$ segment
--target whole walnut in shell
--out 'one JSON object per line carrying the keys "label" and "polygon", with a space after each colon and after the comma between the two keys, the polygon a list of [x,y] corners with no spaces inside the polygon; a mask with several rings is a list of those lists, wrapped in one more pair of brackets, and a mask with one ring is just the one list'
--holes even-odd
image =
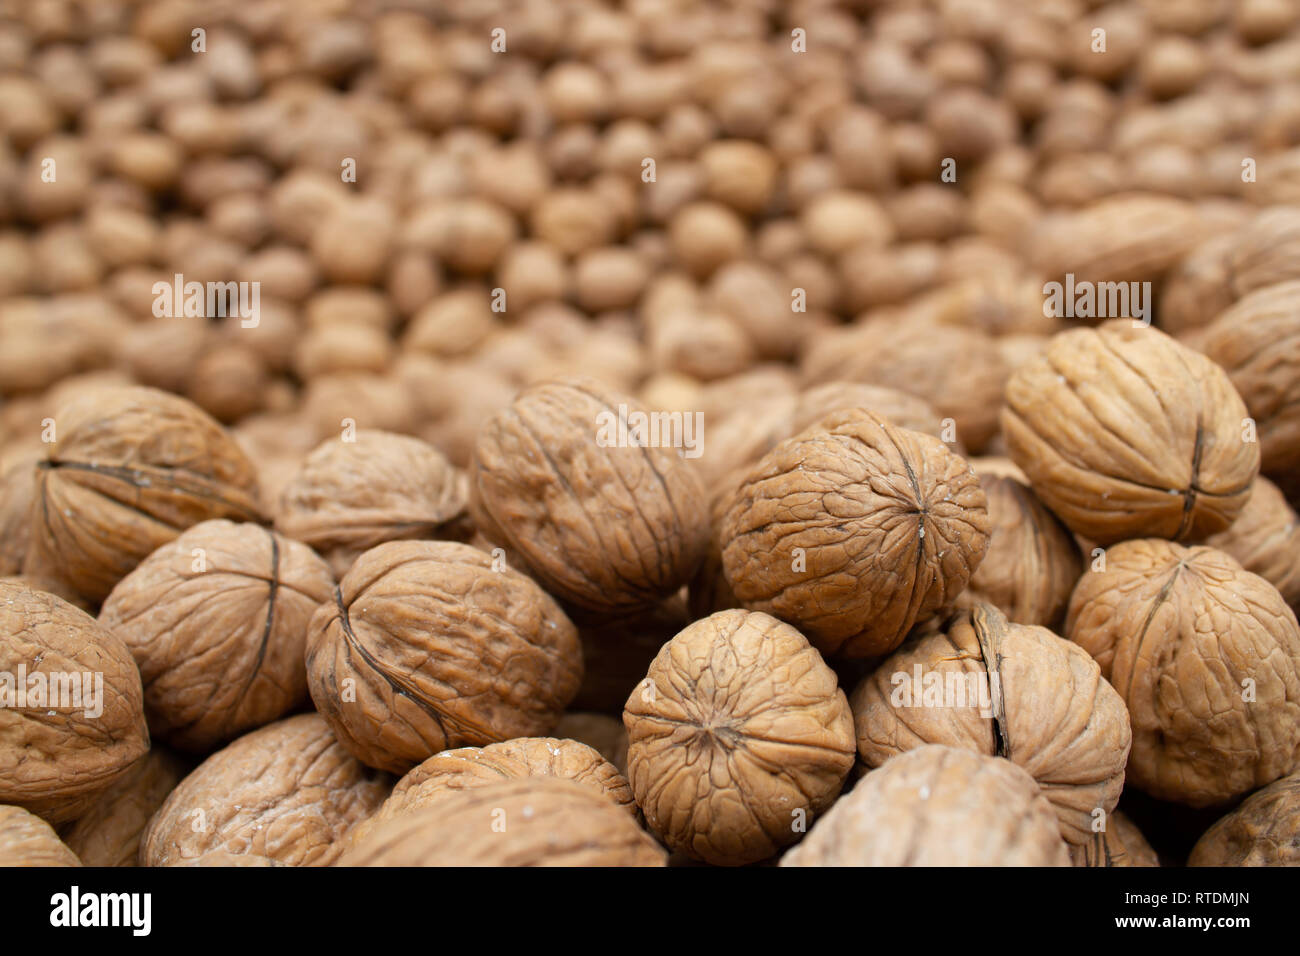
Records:
{"label": "whole walnut in shell", "polygon": [[1091,654],[1128,707],[1134,737],[1126,775],[1133,785],[1159,799],[1200,807],[1222,804],[1292,772],[1300,759],[1300,629],[1292,612],[1275,588],[1222,552],[1203,546],[1188,548],[1159,539],[1141,539],[1114,545],[1080,580],[1069,607],[1065,634]]}
{"label": "whole walnut in shell", "polygon": [[1070,847],[1071,857],[1074,865],[1080,867],[1159,867],[1160,863],[1157,855],[1135,824],[1125,815],[1117,811],[1109,814],[1105,819],[1105,829],[1091,831],[1086,842]]}
{"label": "whole walnut in shell", "polygon": [[783,856],[780,866],[1069,866],[1069,853],[1059,833],[1056,814],[1031,777],[1013,763],[942,745],[926,745],[899,755],[860,780],[811,830],[802,843]]}
{"label": "whole walnut in shell", "polygon": [[833,381],[811,387],[799,394],[791,419],[788,437],[807,429],[834,412],[852,408],[866,409],[899,427],[941,438],[956,454],[965,455],[965,449],[955,432],[955,426],[948,428],[939,412],[924,399],[905,391],[885,386],[851,382]]}
{"label": "whole walnut in shell", "polygon": [[1243,510],[1227,530],[1206,539],[1204,544],[1225,552],[1240,562],[1245,569],[1261,576],[1274,585],[1293,609],[1300,605],[1300,563],[1295,558],[1300,552],[1300,519],[1276,485],[1261,476],[1256,478],[1249,498]]}
{"label": "whole walnut in shell", "polygon": [[443,538],[465,540],[471,530],[468,518],[468,485],[465,475],[434,447],[413,437],[363,429],[355,432],[355,441],[328,439],[307,456],[296,476],[284,487],[275,520],[277,530],[314,548],[328,560],[335,574],[341,576],[360,553],[388,540]]}
{"label": "whole walnut in shell", "polygon": [[347,749],[369,765],[402,774],[434,753],[452,747],[484,744],[550,732],[579,687],[582,675],[581,649],[576,630],[555,601],[532,580],[470,545],[448,542],[387,542],[361,555],[339,584],[333,600],[320,606],[308,627],[306,659],[311,698]]}
{"label": "whole walnut in shell", "polygon": [[546,777],[524,777],[459,792],[438,802],[389,819],[369,830],[339,861],[340,866],[564,866],[573,867],[664,866],[667,854],[637,824],[634,818],[605,797],[571,780]]}
{"label": "whole walnut in shell", "polygon": [[215,520],[196,525],[153,553],[117,584],[104,603],[98,620],[125,641],[141,671],[147,716],[152,734],[181,750],[207,752],[242,733],[276,720],[307,700],[307,684],[303,661],[306,626],[318,606],[332,598],[333,580],[327,566],[309,547],[257,525]]}
{"label": "whole walnut in shell", "polygon": [[1300,866],[1300,773],[1294,773],[1275,782],[1251,795],[1241,805],[1211,826],[1193,848],[1188,861],[1188,866]]}
{"label": "whole walnut in shell", "polygon": [[60,840],[56,833],[46,821],[20,807],[0,805],[0,868],[15,867],[78,867],[82,865],[76,854]]}
{"label": "whole walnut in shell", "polygon": [[74,818],[91,806],[149,750],[140,675],[126,645],[87,614],[51,594],[19,584],[0,582],[0,802],[23,807],[57,825]]}
{"label": "whole walnut in shell", "polygon": [[63,832],[63,839],[85,866],[137,867],[141,838],[148,823],[170,793],[191,769],[178,757],[164,749],[154,748],[132,767],[131,771],[105,792],[87,812],[83,814]]}
{"label": "whole walnut in shell", "polygon": [[391,779],[362,765],[347,753],[318,714],[294,716],[247,734],[208,758],[174,789],[147,826],[140,845],[140,863],[145,866],[175,865],[215,851],[263,856],[294,866],[325,866],[335,861],[351,828],[375,812],[389,793]]}
{"label": "whole walnut in shell", "polygon": [[34,506],[41,519],[36,522],[27,562],[55,568],[70,585],[92,601],[100,601],[142,559],[192,525],[211,518],[260,521],[255,467],[218,423],[188,401],[154,389],[129,387],[94,390],[73,400],[55,415],[57,440],[49,445],[47,459],[39,464]]}
{"label": "whole walnut in shell", "polygon": [[953,603],[985,555],[989,528],[986,498],[971,467],[936,438],[899,428],[869,411],[854,409],[836,413],[776,447],[755,465],[737,490],[721,527],[723,570],[735,597],[747,607],[770,613],[799,627],[820,651],[852,657],[883,654],[898,646],[912,626]]}
{"label": "whole walnut in shell", "polygon": [[853,763],[852,715],[834,674],[800,632],[764,613],[729,609],[689,625],[659,651],[643,683],[629,698],[623,718],[629,734],[628,779],[648,825],[669,848],[714,865],[741,865],[767,859],[800,837],[808,818],[824,811],[834,801]]}
{"label": "whole walnut in shell", "polygon": [[669,443],[674,440],[667,425],[658,429],[634,401],[583,379],[534,385],[481,428],[470,468],[474,521],[487,538],[520,554],[534,577],[559,599],[600,612],[644,607],[672,594],[688,580],[701,559],[707,540],[706,500],[690,464]]}
{"label": "whole walnut in shell", "polygon": [[1119,799],[1132,736],[1122,698],[1102,678],[1099,666],[1079,648],[1042,627],[1012,624],[994,607],[981,603],[972,612],[959,614],[942,631],[917,638],[880,664],[853,692],[850,702],[855,718],[859,759],[868,767],[879,767],[897,754],[929,743],[964,748],[986,755],[1004,757],[1025,769],[1035,780],[1058,814],[1062,836],[1074,845],[1087,841],[1095,809],[1111,812]]}
{"label": "whole walnut in shell", "polygon": [[1222,368],[1153,328],[1136,328],[1122,320],[1093,329],[1075,329],[1054,336],[1046,354],[1020,367],[1008,382],[1002,420],[1010,456],[1029,478],[1036,495],[1076,533],[1105,546],[1137,535],[1194,541],[1225,529],[1243,509],[1259,466],[1259,445],[1242,434],[1247,409]]}

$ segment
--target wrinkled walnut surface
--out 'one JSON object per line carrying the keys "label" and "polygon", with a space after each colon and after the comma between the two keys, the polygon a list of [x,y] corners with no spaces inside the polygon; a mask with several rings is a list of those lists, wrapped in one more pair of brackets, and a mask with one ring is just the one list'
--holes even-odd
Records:
{"label": "wrinkled walnut surface", "polygon": [[1120,812],[1112,812],[1107,816],[1105,829],[1089,833],[1087,841],[1070,848],[1073,865],[1081,867],[1160,867],[1157,855],[1135,824]]}
{"label": "wrinkled walnut surface", "polygon": [[154,748],[71,825],[64,834],[64,840],[86,866],[134,867],[138,864],[139,846],[146,826],[170,793],[185,776],[189,767],[176,756],[163,749]]}
{"label": "wrinkled walnut surface", "polygon": [[1240,562],[1245,569],[1261,576],[1274,585],[1293,609],[1300,604],[1300,520],[1276,485],[1261,476],[1256,478],[1249,498],[1244,508],[1232,525],[1225,531],[1206,539],[1204,544],[1225,552]]}
{"label": "wrinkled walnut surface", "polygon": [[17,806],[0,805],[0,867],[78,867],[82,865],[76,854],[60,840],[55,832],[46,821]]}
{"label": "wrinkled walnut surface", "polygon": [[1294,773],[1271,784],[1247,798],[1240,806],[1211,826],[1196,844],[1188,860],[1189,866],[1300,866],[1300,773]]}

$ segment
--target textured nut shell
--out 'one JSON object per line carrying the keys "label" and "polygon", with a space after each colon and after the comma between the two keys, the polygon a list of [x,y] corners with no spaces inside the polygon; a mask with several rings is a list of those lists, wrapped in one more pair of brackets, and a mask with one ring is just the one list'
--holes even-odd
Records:
{"label": "textured nut shell", "polygon": [[[723,569],[733,593],[746,607],[767,612],[797,625],[820,651],[856,657],[885,653],[899,645],[913,625],[954,602],[985,554],[989,527],[985,496],[971,467],[936,438],[902,429],[867,411],[855,409],[837,413],[776,447],[758,463],[741,484],[724,519],[721,532]],[[805,570],[797,570],[795,548],[803,549]]]}
{"label": "textured nut shell", "polygon": [[622,774],[626,774],[627,753],[629,741],[627,731],[620,720],[602,713],[571,712],[564,715],[556,726],[555,734],[562,739],[570,739],[586,744],[596,750]]}
{"label": "textured nut shell", "polygon": [[[140,668],[145,694],[145,709],[152,734],[181,750],[207,752],[242,733],[274,721],[306,701],[307,689],[303,660],[306,626],[319,605],[332,597],[333,579],[325,563],[308,547],[257,525],[217,520],[197,524],[147,558],[115,587],[101,609],[100,622],[124,640]],[[196,552],[202,553],[202,570],[196,570]]]}
{"label": "textured nut shell", "polygon": [[708,533],[705,495],[689,463],[670,447],[601,447],[597,443],[603,415],[618,420],[619,405],[638,411],[637,403],[582,379],[534,386],[482,426],[470,468],[475,522],[488,538],[521,554],[533,575],[556,597],[593,610],[608,611],[646,606],[672,594],[689,579],[702,557]]}
{"label": "textured nut shell", "polygon": [[[90,616],[49,593],[13,583],[0,583],[0,673],[10,676],[7,696],[18,692],[19,666],[26,667],[28,679],[41,672],[49,683],[55,675],[102,675],[102,701],[82,699],[80,707],[15,706],[15,700],[0,708],[0,802],[21,806],[55,824],[76,818],[150,749],[143,708],[140,675],[125,644]],[[84,713],[96,702],[103,710],[97,718]]]}
{"label": "textured nut shell", "polygon": [[1247,798],[1240,806],[1211,826],[1195,845],[1188,861],[1189,866],[1300,866],[1300,772],[1278,780]]}
{"label": "textured nut shell", "polygon": [[362,765],[344,750],[319,714],[303,714],[280,721],[246,735],[209,757],[174,789],[147,827],[140,846],[140,863],[145,866],[174,865],[214,851],[264,856],[293,866],[324,866],[335,861],[352,826],[369,817],[388,795],[391,779]]}
{"label": "textured nut shell", "polygon": [[1030,776],[1011,762],[945,746],[929,745],[901,754],[860,780],[810,831],[805,840],[782,858],[780,866],[1069,866],[1069,853],[1059,834],[1056,815]]}
{"label": "textured nut shell", "polygon": [[415,438],[379,431],[359,430],[353,443],[331,438],[309,453],[298,473],[283,490],[274,523],[280,532],[307,544],[327,557],[336,574],[343,574],[358,554],[385,541],[404,539],[451,538],[463,540],[469,531],[467,478],[435,448]]}
{"label": "textured nut shell", "polygon": [[1002,422],[1011,457],[1029,478],[1036,495],[1075,532],[1103,545],[1140,535],[1194,541],[1227,528],[1244,506],[1259,465],[1259,444],[1241,440],[1246,407],[1223,371],[1206,358],[1152,328],[1134,328],[1124,321],[1092,329],[1076,329],[1055,335],[1046,354],[1023,365],[1008,382]]}
{"label": "textured nut shell", "polygon": [[32,531],[31,508],[35,495],[36,465],[41,456],[34,453],[6,457],[0,464],[0,575],[16,575],[22,570]]}
{"label": "textured nut shell", "polygon": [[629,733],[628,778],[648,825],[670,849],[716,865],[739,865],[766,859],[799,837],[792,827],[796,810],[815,817],[833,802],[854,760],[852,715],[834,674],[799,631],[763,613],[729,609],[690,625],[659,651],[643,684],[629,698],[623,719]]}
{"label": "textured nut shell", "polygon": [[[1155,797],[1199,807],[1223,803],[1292,772],[1300,755],[1300,631],[1293,613],[1269,582],[1247,571],[1228,555],[1207,547],[1186,548],[1157,538],[1124,542],[1105,551],[1103,571],[1090,570],[1081,578],[1070,604],[1065,633],[1094,657],[1129,709],[1134,739],[1126,775],[1131,783]],[[1254,681],[1255,701],[1243,701],[1243,680]]]}
{"label": "textured nut shell", "polygon": [[1070,848],[1073,865],[1079,867],[1160,867],[1157,855],[1135,824],[1120,812],[1111,812],[1106,819],[1106,830],[1090,833],[1087,842]]}
{"label": "textured nut shell", "polygon": [[165,750],[155,748],[133,766],[130,772],[116,783],[67,829],[63,839],[86,866],[137,867],[140,843],[147,824],[171,792],[186,774],[188,768],[180,759]]}
{"label": "textured nut shell", "polygon": [[1237,560],[1245,569],[1261,576],[1278,589],[1285,600],[1294,608],[1300,605],[1300,537],[1300,519],[1276,485],[1262,477],[1257,477],[1246,505],[1232,525],[1225,531],[1206,539],[1204,544],[1225,552]]}
{"label": "textured nut shell", "polygon": [[0,805],[0,867],[78,867],[82,865],[76,854],[60,840],[55,832],[46,821],[17,806]]}
{"label": "textured nut shell", "polygon": [[[851,382],[830,382],[807,389],[799,395],[786,438],[803,431],[836,411],[852,408],[866,409],[900,427],[943,439],[945,430],[941,414],[923,398],[895,388]],[[965,448],[955,436],[947,444],[956,454],[965,455]]]}
{"label": "textured nut shell", "polygon": [[162,864],[163,866],[192,867],[280,867],[289,865],[267,857],[250,853],[239,854],[218,850],[209,852],[192,859],[179,859]]}
{"label": "textured nut shell", "polygon": [[[578,633],[556,602],[530,579],[512,569],[493,570],[493,559],[472,546],[447,542],[389,542],[364,553],[339,584],[333,601],[319,607],[308,628],[306,659],[311,696],[346,748],[369,765],[403,774],[428,756],[450,747],[487,744],[516,737],[548,734],[577,690],[583,673]],[[344,701],[341,691],[347,679],[355,680],[355,700]]]}
{"label": "textured nut shell", "polygon": [[376,827],[340,859],[339,866],[664,866],[667,854],[636,824],[634,818],[603,796],[570,780],[542,777],[525,777],[456,793],[435,804],[397,816]]}
{"label": "textured nut shell", "polygon": [[103,600],[115,584],[146,556],[175,537],[183,529],[210,518],[260,521],[255,467],[218,423],[188,401],[154,389],[134,387],[96,390],[70,403],[56,414],[58,438],[38,468],[35,508],[38,516],[30,549],[90,600]]}
{"label": "textured nut shell", "polygon": [[[1131,734],[1123,701],[1101,675],[1099,666],[1078,647],[1041,627],[1011,624],[989,604],[955,617],[944,631],[917,639],[886,660],[854,690],[851,699],[860,761],[877,768],[899,753],[927,744],[941,744],[1006,758],[1024,768],[1035,779],[1059,817],[1062,836],[1070,843],[1084,843],[1090,834],[1093,809],[1113,810],[1122,790]],[[931,674],[962,697],[930,699],[925,682]]]}

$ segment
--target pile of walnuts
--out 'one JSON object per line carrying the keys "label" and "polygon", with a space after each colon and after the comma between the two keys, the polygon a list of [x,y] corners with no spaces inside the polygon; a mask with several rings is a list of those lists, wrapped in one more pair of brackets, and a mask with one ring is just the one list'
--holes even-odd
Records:
{"label": "pile of walnuts", "polygon": [[39,0],[0,0],[0,866],[1280,865],[1300,862],[1300,645],[1300,8],[1272,0],[883,0],[484,0]]}

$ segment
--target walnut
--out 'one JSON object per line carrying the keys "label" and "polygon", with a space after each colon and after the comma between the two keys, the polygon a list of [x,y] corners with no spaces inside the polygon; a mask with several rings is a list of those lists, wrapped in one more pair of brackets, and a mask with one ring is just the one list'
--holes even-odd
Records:
{"label": "walnut", "polygon": [[333,579],[326,564],[308,547],[259,526],[216,520],[195,525],[145,559],[113,589],[103,605],[99,621],[126,642],[141,671],[145,709],[152,735],[179,749],[207,753],[238,735],[286,715],[308,699],[303,658],[306,626],[318,606],[332,599]]}
{"label": "walnut", "polygon": [[1113,810],[1122,790],[1131,734],[1123,700],[1101,676],[1100,668],[1081,649],[1042,627],[1012,624],[993,606],[982,604],[955,617],[943,631],[919,637],[886,660],[855,689],[850,700],[855,719],[859,758],[866,767],[879,767],[898,753],[931,743],[970,749],[985,755],[1004,757],[1024,768],[1035,779],[1059,816],[1062,836],[1074,845],[1087,841],[1095,809]]}
{"label": "walnut", "polygon": [[1069,866],[1069,856],[1051,806],[1029,775],[1014,763],[947,746],[927,745],[901,754],[860,780],[811,830],[805,840],[782,858],[780,866]]}
{"label": "walnut", "polygon": [[1252,794],[1238,807],[1211,826],[1195,845],[1188,860],[1188,866],[1300,866],[1300,773],[1293,773]]}
{"label": "walnut", "polygon": [[1068,601],[1084,566],[1077,542],[1066,528],[1039,500],[1020,471],[1007,460],[1004,467],[987,459],[973,463],[987,499],[991,530],[988,550],[962,597],[962,602],[985,600],[999,608],[1012,622],[1054,628],[1062,622]]}
{"label": "walnut", "polygon": [[137,865],[140,842],[146,826],[170,793],[184,777],[189,769],[181,759],[166,750],[155,748],[133,766],[129,773],[107,790],[91,808],[66,829],[62,838],[86,866],[133,867]]}
{"label": "walnut", "polygon": [[1294,771],[1300,756],[1300,633],[1295,616],[1275,588],[1222,552],[1204,546],[1188,548],[1157,538],[1115,544],[1080,580],[1069,607],[1065,634],[1095,657],[1107,679],[1123,697],[1130,714],[1134,741],[1126,775],[1133,785],[1159,799],[1200,807],[1222,804]]}
{"label": "walnut", "polygon": [[1021,366],[1008,382],[1002,420],[1010,455],[1029,478],[1036,495],[1075,532],[1104,546],[1139,535],[1193,541],[1225,529],[1243,508],[1259,465],[1259,444],[1244,439],[1245,406],[1221,367],[1156,330],[1117,320],[1096,329],[1074,329],[1054,336],[1046,354]]}
{"label": "walnut", "polygon": [[764,613],[730,609],[693,623],[665,645],[654,660],[642,685],[629,697],[623,719],[629,733],[628,778],[648,825],[670,849],[715,865],[740,865],[767,859],[798,838],[808,817],[821,813],[833,802],[853,762],[852,715],[834,674],[800,632]]}
{"label": "walnut", "polygon": [[1125,814],[1115,811],[1105,818],[1105,828],[1089,833],[1087,842],[1071,846],[1070,851],[1073,864],[1079,867],[1159,867],[1160,863],[1157,855],[1135,824]]}
{"label": "walnut", "polygon": [[87,614],[51,594],[21,584],[0,582],[0,803],[18,805],[56,824],[75,818],[96,802],[149,748],[140,677],[126,645]]}
{"label": "walnut", "polygon": [[581,650],[576,630],[553,599],[531,580],[470,545],[446,542],[386,542],[360,556],[339,584],[333,601],[320,606],[308,627],[306,660],[311,697],[348,751],[372,766],[402,774],[441,749],[548,734],[577,690],[582,676]]}
{"label": "walnut", "polygon": [[542,777],[524,777],[464,791],[431,805],[395,817],[373,828],[338,861],[339,866],[554,866],[581,867],[628,866],[664,866],[667,855],[636,823],[633,818],[607,798],[571,780]]}
{"label": "walnut", "polygon": [[352,826],[369,817],[388,795],[391,780],[349,756],[318,714],[303,714],[274,723],[246,735],[209,757],[177,786],[150,821],[140,843],[141,866],[174,865],[217,851],[240,855],[253,854],[296,866],[325,866],[335,861]]}
{"label": "walnut", "polygon": [[68,584],[92,601],[102,600],[119,580],[155,549],[173,540],[185,528],[211,518],[259,521],[255,467],[221,426],[188,401],[160,391],[139,387],[93,389],[73,400],[55,415],[57,440],[48,446],[47,460],[39,463],[34,507],[41,520],[35,522],[28,561],[53,567]]}
{"label": "walnut", "polygon": [[620,720],[601,713],[571,712],[564,715],[555,728],[555,734],[562,739],[571,739],[588,745],[598,752],[622,774],[626,774],[627,756],[629,741],[627,731]]}
{"label": "walnut", "polygon": [[872,412],[855,408],[837,413],[774,448],[750,471],[733,498],[721,530],[723,568],[732,591],[745,606],[771,613],[798,626],[821,651],[856,658],[886,653],[898,645],[913,625],[951,605],[983,558],[988,542],[989,524],[985,496],[971,467],[936,438],[896,427]]}
{"label": "walnut", "polygon": [[341,577],[359,554],[385,541],[416,538],[451,538],[463,541],[469,534],[467,478],[441,452],[416,438],[362,428],[355,433],[355,441],[328,439],[308,455],[299,471],[283,490],[275,519],[277,530],[314,548],[328,560],[334,572]]}
{"label": "walnut", "polygon": [[31,506],[35,496],[36,466],[42,457],[36,450],[22,450],[0,459],[0,575],[16,575],[22,570],[31,535]]}
{"label": "walnut", "polygon": [[679,436],[648,434],[639,417],[645,413],[634,401],[587,380],[576,379],[533,386],[489,420],[480,431],[470,469],[474,521],[487,538],[521,554],[530,572],[557,598],[591,610],[610,612],[648,606],[678,590],[690,577],[704,554],[708,533],[704,493],[688,461],[668,445],[675,437],[688,438],[684,426]]}
{"label": "walnut", "polygon": [[1275,586],[1293,609],[1300,605],[1300,565],[1295,560],[1295,555],[1300,552],[1300,519],[1277,486],[1262,476],[1256,478],[1249,498],[1242,512],[1227,530],[1206,539],[1204,544],[1225,552],[1240,562],[1245,569],[1259,575]]}
{"label": "walnut", "polygon": [[20,807],[0,805],[0,867],[80,867],[82,863],[74,852],[60,840],[55,832],[46,821]]}
{"label": "walnut", "polygon": [[908,392],[885,386],[835,381],[810,387],[799,394],[786,438],[803,431],[833,412],[851,408],[867,409],[899,427],[941,438],[956,454],[965,455],[965,449],[953,430],[946,428],[939,412],[924,399]]}
{"label": "walnut", "polygon": [[265,856],[249,853],[233,853],[222,850],[214,850],[190,859],[177,858],[159,865],[169,867],[253,867],[283,867],[289,865]]}

